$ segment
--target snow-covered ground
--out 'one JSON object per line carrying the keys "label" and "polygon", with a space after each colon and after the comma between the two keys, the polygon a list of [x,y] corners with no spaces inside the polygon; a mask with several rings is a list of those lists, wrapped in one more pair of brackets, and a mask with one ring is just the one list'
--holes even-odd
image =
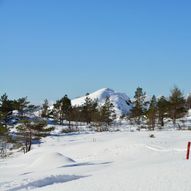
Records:
{"label": "snow-covered ground", "polygon": [[49,191],[111,191],[173,191],[190,191],[191,187],[191,161],[185,160],[187,142],[191,140],[190,131],[159,131],[153,132],[156,138],[149,138],[150,132],[126,132],[84,133],[76,133],[68,135],[51,136],[43,139],[42,145],[34,145],[32,151],[26,154],[16,153],[10,158],[0,161],[0,191],[7,191],[34,190]]}

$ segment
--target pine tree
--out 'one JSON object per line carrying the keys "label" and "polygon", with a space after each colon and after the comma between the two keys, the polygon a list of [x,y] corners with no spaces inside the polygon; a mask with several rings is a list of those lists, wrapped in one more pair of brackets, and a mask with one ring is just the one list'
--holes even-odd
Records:
{"label": "pine tree", "polygon": [[72,108],[71,101],[66,94],[61,100],[62,106],[62,110],[64,119],[68,121],[69,123],[69,128],[71,128],[72,113]]}
{"label": "pine tree", "polygon": [[183,94],[179,88],[175,86],[171,91],[171,94],[169,98],[170,107],[169,108],[169,115],[172,120],[173,120],[173,124],[175,125],[176,124],[176,120],[179,118],[183,117],[186,113],[187,112],[186,109],[185,105],[186,101]]}
{"label": "pine tree", "polygon": [[28,106],[30,102],[27,100],[27,97],[22,97],[24,98],[20,98],[16,101],[15,105],[15,109],[19,111],[17,112],[19,112],[21,116],[23,116],[25,112],[25,110]]}
{"label": "pine tree", "polygon": [[61,105],[60,100],[57,100],[56,103],[54,103],[52,112],[54,120],[57,121],[61,126],[62,122],[62,118],[61,114],[62,116]]}
{"label": "pine tree", "polygon": [[45,99],[43,105],[42,106],[42,110],[41,117],[46,118],[48,118],[49,114],[49,109],[48,111],[49,107],[49,103],[47,99]]}
{"label": "pine tree", "polygon": [[168,110],[169,106],[169,103],[167,99],[163,96],[161,96],[158,101],[157,105],[158,111],[158,120],[161,127],[165,126],[164,125],[164,118],[167,117]]}
{"label": "pine tree", "polygon": [[9,129],[8,130],[7,124],[5,119],[6,117],[4,113],[0,111],[0,136],[1,138],[0,139],[6,137],[8,133]]}
{"label": "pine tree", "polygon": [[133,109],[132,107],[130,117],[135,119],[136,123],[139,124],[140,124],[141,118],[144,115],[145,111],[146,101],[145,103],[146,94],[147,93],[143,92],[143,89],[139,87],[136,90],[133,103]]}
{"label": "pine tree", "polygon": [[0,158],[5,158],[7,156],[6,151],[7,148],[6,147],[7,142],[9,142],[10,138],[9,133],[9,129],[4,120],[4,117],[2,112],[0,112],[0,141],[1,145],[0,152]]}
{"label": "pine tree", "polygon": [[76,129],[78,125],[78,121],[79,123],[81,120],[81,111],[80,107],[74,106],[72,106],[71,110],[68,117],[69,117],[69,121],[74,121],[76,125]]}
{"label": "pine tree", "polygon": [[14,109],[14,103],[13,105],[14,101],[9,99],[8,98],[7,94],[3,94],[0,98],[0,111],[5,114],[7,114],[11,113]]}
{"label": "pine tree", "polygon": [[10,117],[12,114],[12,112],[14,109],[13,101],[8,99],[8,98],[7,94],[3,94],[0,98],[0,107],[1,117],[1,121],[4,121],[4,125],[8,125],[7,124],[9,121]]}
{"label": "pine tree", "polygon": [[0,111],[5,114],[9,113],[10,112],[12,108],[11,108],[9,99],[8,98],[7,94],[3,94],[0,99]]}
{"label": "pine tree", "polygon": [[69,122],[69,128],[70,126],[70,121],[71,119],[70,114],[72,110],[71,101],[68,97],[66,94],[64,97],[59,100],[58,99],[54,105],[53,114],[56,120],[59,121],[60,125],[62,125],[64,120],[68,120]]}
{"label": "pine tree", "polygon": [[33,140],[38,139],[39,139],[44,136],[49,134],[53,129],[54,128],[48,128],[46,127],[47,125],[46,121],[42,120],[29,120],[28,118],[24,117],[23,118],[20,122],[20,125],[16,127],[18,131],[18,134],[21,136],[20,139],[23,140],[24,144],[24,152],[26,153],[30,151],[31,150],[32,142]]}
{"label": "pine tree", "polygon": [[186,103],[187,109],[191,109],[191,93],[187,98]]}
{"label": "pine tree", "polygon": [[146,112],[146,116],[148,120],[149,129],[154,130],[156,124],[157,106],[157,101],[155,95],[153,95],[152,99],[151,99],[148,111]]}
{"label": "pine tree", "polygon": [[115,109],[114,111],[114,106],[111,102],[109,97],[107,97],[103,106],[101,106],[100,111],[100,116],[101,122],[109,126],[116,118]]}
{"label": "pine tree", "polygon": [[89,124],[93,121],[94,121],[95,114],[97,111],[98,101],[96,100],[92,100],[90,97],[86,96],[85,101],[85,102],[82,107],[82,112],[84,121],[88,124]]}

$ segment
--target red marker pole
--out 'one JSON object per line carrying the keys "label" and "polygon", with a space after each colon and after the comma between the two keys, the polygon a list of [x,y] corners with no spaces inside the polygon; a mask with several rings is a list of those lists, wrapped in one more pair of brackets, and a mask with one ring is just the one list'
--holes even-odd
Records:
{"label": "red marker pole", "polygon": [[186,159],[189,160],[190,152],[190,150],[191,142],[188,142],[187,151]]}

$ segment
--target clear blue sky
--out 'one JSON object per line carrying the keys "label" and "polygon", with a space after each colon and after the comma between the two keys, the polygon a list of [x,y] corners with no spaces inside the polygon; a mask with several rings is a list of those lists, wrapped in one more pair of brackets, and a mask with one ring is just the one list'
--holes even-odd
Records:
{"label": "clear blue sky", "polygon": [[0,0],[0,94],[6,92],[12,98],[16,98],[27,95],[32,102],[38,103],[46,98],[53,101],[67,93],[71,98],[105,87],[109,87],[132,96],[137,86],[141,86],[149,95],[154,94],[159,95],[163,94],[168,95],[169,89],[176,84],[186,93],[191,92],[191,1],[183,0],[159,0],[161,1],[149,0],[77,0]]}

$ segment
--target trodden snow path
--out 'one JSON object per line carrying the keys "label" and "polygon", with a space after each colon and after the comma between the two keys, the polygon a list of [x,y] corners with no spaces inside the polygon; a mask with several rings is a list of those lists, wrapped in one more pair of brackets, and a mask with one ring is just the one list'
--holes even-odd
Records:
{"label": "trodden snow path", "polygon": [[73,134],[69,135],[51,136],[43,139],[43,143],[39,146],[37,145],[33,146],[33,150],[29,153],[16,155],[8,159],[0,161],[0,190],[5,191],[35,190],[62,191],[99,191],[97,190],[106,191],[167,191],[171,190],[176,191],[190,191],[191,187],[191,161],[185,161],[186,143],[191,140],[191,132],[187,131],[161,131],[159,132],[153,132],[157,138],[149,138],[150,132],[128,132]]}

